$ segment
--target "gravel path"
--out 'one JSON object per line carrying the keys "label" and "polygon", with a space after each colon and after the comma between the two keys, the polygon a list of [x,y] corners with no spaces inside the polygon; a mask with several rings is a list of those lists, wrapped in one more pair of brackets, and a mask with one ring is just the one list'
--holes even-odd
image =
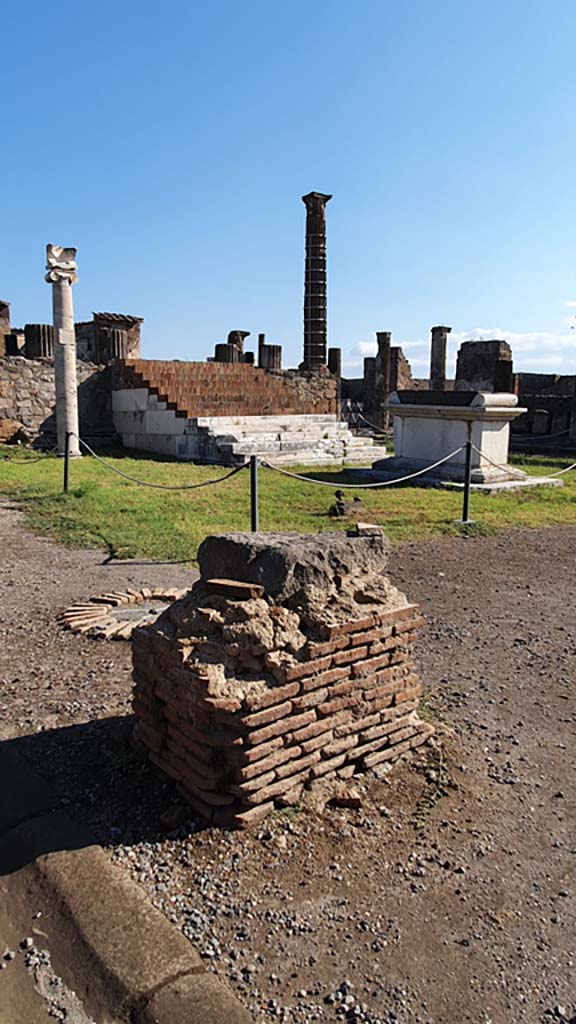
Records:
{"label": "gravel path", "polygon": [[172,788],[155,777],[130,745],[130,672],[128,643],[89,641],[61,631],[55,617],[68,604],[103,591],[134,585],[185,586],[194,576],[189,566],[139,562],[103,564],[103,553],[67,550],[24,532],[19,514],[6,506],[0,512],[0,539],[3,555],[0,616],[0,735],[21,737],[21,749],[52,782],[73,814],[90,825],[113,858],[149,891],[151,899],[199,946],[210,967],[228,979],[259,1023],[275,1019],[291,1024],[346,1021],[395,1024],[539,1024],[576,1019],[576,783],[574,769],[576,650],[575,529],[517,530],[486,538],[438,540],[395,548],[391,560],[391,578],[414,600],[420,601],[429,621],[416,652],[426,689],[425,713],[439,725],[436,744],[382,778],[358,777],[362,808],[278,813],[254,834],[210,831],[193,820],[179,827]]}

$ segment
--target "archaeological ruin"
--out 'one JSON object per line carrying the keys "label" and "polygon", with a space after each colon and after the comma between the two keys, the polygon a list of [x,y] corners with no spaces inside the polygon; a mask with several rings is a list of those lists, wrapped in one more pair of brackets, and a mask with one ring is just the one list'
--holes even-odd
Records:
{"label": "archaeological ruin", "polygon": [[414,391],[510,393],[517,395],[517,405],[523,410],[511,423],[511,436],[542,436],[566,434],[568,444],[576,439],[576,375],[514,373],[511,347],[503,340],[468,341],[462,344],[458,353],[455,379],[448,379],[446,372],[446,348],[450,326],[431,327],[430,356],[430,377],[425,379],[414,377],[409,363],[400,347],[392,345],[392,335],[388,332],[376,332],[377,354],[364,359],[363,377],[354,379],[341,379],[341,395],[345,403],[360,410],[364,419],[382,431],[390,426],[389,399],[395,392]]}
{"label": "archaeological ruin", "polygon": [[261,821],[274,807],[295,804],[318,783],[352,778],[356,771],[381,769],[429,739],[434,729],[417,715],[421,689],[411,652],[422,621],[419,611],[386,577],[387,539],[376,529],[370,536],[348,537],[335,534],[229,534],[207,537],[197,553],[201,577],[185,597],[175,601],[153,624],[134,630],[132,644],[136,733],[154,765],[175,782],[182,797],[205,819],[217,825],[247,827]]}
{"label": "archaeological ruin", "polygon": [[[306,208],[306,251],[304,293],[304,358],[297,369],[282,369],[282,346],[266,344],[265,334],[259,334],[257,354],[244,349],[250,331],[234,330],[205,363],[140,359],[140,330],[143,318],[111,313],[94,313],[92,322],[75,323],[75,345],[78,362],[78,404],[81,437],[90,444],[116,439],[129,448],[185,460],[233,465],[243,463],[253,454],[272,458],[277,462],[299,462],[311,465],[369,462],[374,456],[373,439],[354,435],[340,415],[341,350],[327,347],[326,271],[326,230],[325,205],[331,197],[314,191],[303,197]],[[10,330],[8,305],[4,303],[3,356],[0,362],[0,417],[16,437],[28,439],[40,446],[51,447],[54,442],[54,360],[63,350],[50,325],[28,325],[22,330]],[[96,409],[93,401],[96,390],[99,397]]]}
{"label": "archaeological ruin", "polygon": [[[29,442],[40,448],[53,449],[57,440],[56,396],[59,360],[77,373],[77,389],[68,387],[68,408],[78,403],[79,433],[90,446],[121,442],[127,448],[183,460],[230,465],[243,464],[252,454],[277,462],[321,465],[381,462],[385,451],[377,436],[389,430],[395,414],[405,414],[406,401],[394,403],[392,396],[406,392],[515,394],[518,412],[511,418],[511,439],[561,437],[568,446],[576,441],[576,376],[514,373],[510,346],[500,339],[464,342],[458,354],[455,381],[446,377],[446,353],[450,326],[434,326],[431,330],[429,378],[415,379],[407,359],[388,331],[376,331],[376,356],[365,358],[362,378],[342,377],[342,349],[328,346],[326,243],[326,207],[331,195],[313,191],[302,197],[306,209],[303,356],[297,368],[282,368],[282,345],[267,343],[265,333],[258,333],[255,351],[247,349],[248,330],[232,330],[225,341],[218,342],[205,362],[141,358],[141,317],[118,313],[94,312],[92,320],[68,324],[65,336],[58,324],[25,324],[23,328],[11,327],[9,302],[0,302],[0,440]],[[71,307],[71,288],[57,284]],[[63,449],[63,418],[58,449]]]}

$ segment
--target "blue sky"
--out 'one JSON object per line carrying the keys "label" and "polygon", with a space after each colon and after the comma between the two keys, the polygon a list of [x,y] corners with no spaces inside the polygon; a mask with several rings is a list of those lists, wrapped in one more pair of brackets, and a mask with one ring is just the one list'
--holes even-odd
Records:
{"label": "blue sky", "polygon": [[51,306],[43,271],[45,242],[78,246],[79,282],[74,291],[77,320],[106,309],[144,316],[143,353],[146,357],[204,359],[232,328],[266,332],[269,342],[284,344],[286,366],[301,359],[304,220],[303,193],[314,190],[334,193],[328,208],[329,342],[342,347],[348,375],[356,374],[377,330],[391,330],[420,375],[427,373],[429,327],[439,322],[453,326],[451,351],[467,337],[506,337],[513,345],[516,368],[576,373],[576,210],[574,188],[576,163],[574,50],[576,10],[573,0],[507,0],[470,5],[452,0],[263,2],[175,3],[123,2],[73,5],[29,2],[4,11],[0,103],[3,138],[0,297],[12,303],[12,323],[49,321]]}

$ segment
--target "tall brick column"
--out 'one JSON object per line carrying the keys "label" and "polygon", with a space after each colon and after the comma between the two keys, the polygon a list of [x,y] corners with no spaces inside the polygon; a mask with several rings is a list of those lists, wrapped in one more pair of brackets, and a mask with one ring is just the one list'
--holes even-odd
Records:
{"label": "tall brick column", "polygon": [[446,351],[448,334],[451,333],[451,328],[444,326],[436,326],[431,328],[431,350],[430,373],[430,390],[435,391],[444,391],[446,387]]}
{"label": "tall brick column", "polygon": [[305,273],[304,314],[304,354],[302,369],[313,370],[326,365],[327,342],[326,228],[325,205],[333,196],[316,192],[312,192],[302,197],[307,209],[306,222],[306,250]]}

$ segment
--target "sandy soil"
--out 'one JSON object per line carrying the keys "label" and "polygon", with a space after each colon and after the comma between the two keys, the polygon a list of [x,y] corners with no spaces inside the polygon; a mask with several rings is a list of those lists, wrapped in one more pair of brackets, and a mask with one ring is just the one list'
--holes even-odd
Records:
{"label": "sandy soil", "polygon": [[280,1020],[292,1024],[345,1021],[396,1024],[531,1024],[576,1019],[576,784],[574,759],[576,722],[576,528],[506,532],[490,538],[444,539],[396,547],[389,563],[392,580],[422,605],[428,620],[417,651],[426,693],[424,713],[438,725],[436,744],[379,780],[366,775],[356,779],[364,800],[361,809],[278,813],[254,834],[209,831],[193,820],[170,832],[166,813],[176,806],[171,787],[154,776],[131,745],[129,644],[84,640],[60,630],[55,616],[75,600],[130,585],[183,586],[194,577],[192,568],[177,564],[106,563],[102,552],[66,550],[24,531],[19,513],[5,505],[0,511],[2,559],[0,619],[0,736],[20,736],[21,750],[53,784],[69,811],[90,825],[115,860],[148,890],[151,898],[199,946],[210,967],[228,979],[257,1021]]}

